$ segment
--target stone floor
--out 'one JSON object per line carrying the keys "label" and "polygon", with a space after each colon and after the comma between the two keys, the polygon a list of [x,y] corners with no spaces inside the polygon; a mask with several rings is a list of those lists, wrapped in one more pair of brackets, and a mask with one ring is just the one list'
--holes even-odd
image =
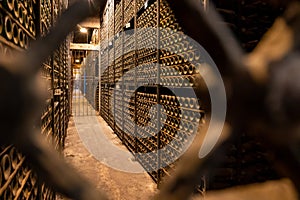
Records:
{"label": "stone floor", "polygon": [[[136,174],[128,173],[116,170],[103,164],[99,161],[89,152],[80,138],[78,131],[75,125],[74,118],[72,118],[70,122],[68,131],[68,135],[66,139],[66,146],[64,152],[67,161],[76,168],[81,175],[85,177],[89,180],[94,184],[96,188],[100,188],[107,193],[112,200],[140,200],[149,199],[154,196],[157,192],[156,185],[147,173]],[[99,124],[109,139],[113,140],[114,143],[120,143],[112,132],[112,131],[100,117],[97,117]],[[61,200],[66,199],[58,195],[57,199]],[[90,134],[87,130],[84,134]],[[89,126],[88,122],[85,126]]]}

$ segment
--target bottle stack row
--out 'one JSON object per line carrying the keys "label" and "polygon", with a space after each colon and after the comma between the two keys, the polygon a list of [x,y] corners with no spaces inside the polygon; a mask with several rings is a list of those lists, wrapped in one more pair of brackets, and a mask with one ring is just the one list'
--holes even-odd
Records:
{"label": "bottle stack row", "polygon": [[[133,153],[136,159],[149,173],[154,180],[159,184],[165,176],[169,176],[175,168],[177,159],[185,152],[187,143],[197,133],[198,129],[203,122],[204,112],[200,106],[200,100],[194,92],[194,82],[200,68],[204,62],[200,51],[184,33],[166,0],[122,0],[120,1],[110,1],[101,17],[100,38],[101,97],[100,104],[100,114],[127,148]],[[110,21],[114,23],[114,34],[112,35],[112,29],[108,25]],[[110,14],[113,10],[114,16]]]}
{"label": "bottle stack row", "polygon": [[[214,174],[209,175],[210,184],[208,182],[208,188],[213,189],[219,189],[258,182],[263,182],[267,180],[279,178],[271,162],[272,158],[264,146],[260,142],[249,137],[247,131],[238,134],[240,137],[228,147],[224,164],[218,167]],[[256,0],[242,1],[233,0],[231,1],[212,0],[216,8],[223,18],[223,21],[232,31],[241,44],[244,51],[251,52],[258,44],[262,37],[271,26],[277,16],[281,15],[283,9],[279,8],[273,7],[270,2]]]}
{"label": "bottle stack row", "polygon": [[[62,0],[28,0],[24,1],[20,0],[3,0],[0,6],[0,54],[8,59],[12,59],[13,51],[25,51],[37,37],[46,35],[60,13],[66,6]],[[68,90],[70,82],[70,71],[68,61],[69,44],[66,40],[45,62],[42,67],[41,74],[42,79],[47,83],[44,89],[47,92],[48,98],[45,103],[40,122],[41,133],[46,136],[48,141],[59,151],[63,150],[67,126],[69,118],[69,103],[70,91]],[[25,157],[12,145],[0,147],[0,195],[1,199],[43,199],[52,200],[56,198],[54,192],[47,186],[42,181],[31,168]]]}

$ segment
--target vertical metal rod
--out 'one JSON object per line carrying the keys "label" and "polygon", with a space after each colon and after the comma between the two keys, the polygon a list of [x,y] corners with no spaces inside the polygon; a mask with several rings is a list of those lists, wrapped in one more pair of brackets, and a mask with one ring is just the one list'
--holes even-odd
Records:
{"label": "vertical metal rod", "polygon": [[75,75],[74,82],[74,86],[75,88],[74,92],[75,96],[74,101],[75,99],[75,106],[74,104],[76,115],[77,117],[78,113],[78,97],[77,99],[78,91],[77,90],[78,82],[76,78],[76,77]]}
{"label": "vertical metal rod", "polygon": [[87,115],[86,114],[85,111],[86,97],[86,70],[87,66],[86,59],[85,57],[84,65],[84,69],[83,82],[83,96],[82,94],[83,99],[82,104],[83,102],[83,116]]}
{"label": "vertical metal rod", "polygon": [[85,108],[84,104],[85,102],[85,96],[84,98],[85,92],[85,67],[83,71],[82,82],[82,92],[81,96],[82,110],[82,116],[86,115],[85,114],[84,110]]}
{"label": "vertical metal rod", "polygon": [[[73,77],[74,81],[73,79],[74,84],[73,87],[74,88],[76,89],[73,91],[75,96],[74,97],[75,105],[74,103],[75,112],[75,116],[79,115],[78,114],[78,110],[77,105],[78,107],[77,103],[78,105],[77,100],[78,102],[77,97],[77,85],[78,85],[76,77],[76,75],[74,79]],[[73,76],[74,78],[74,75]]]}
{"label": "vertical metal rod", "polygon": [[[64,110],[63,95],[62,93],[59,97],[59,118],[60,124],[59,122],[60,127],[59,128],[60,130],[58,142],[58,147],[60,151],[61,149],[63,133],[64,124],[63,115]],[[59,73],[59,87],[62,92],[63,84],[62,80],[63,78],[63,74],[61,77],[61,73]],[[62,60],[60,57],[59,69],[60,67],[59,72],[62,72],[63,71],[63,67],[61,62]],[[65,43],[62,43],[59,49],[59,50],[60,55],[58,56],[63,56],[62,51],[62,45]],[[60,11],[60,2],[58,2],[58,7]]]}
{"label": "vertical metal rod", "polygon": [[[157,103],[159,106],[160,100],[160,84],[159,86],[160,80],[160,64],[159,66],[160,53],[159,49],[160,49],[160,9],[160,0],[157,0],[157,48],[156,52],[157,60],[157,98]],[[159,150],[160,150],[161,143],[160,139],[161,135],[160,127],[161,127],[160,117],[161,117],[160,109],[157,109],[157,151],[157,169],[158,167],[157,176],[157,187],[159,187],[161,180],[161,155]]]}
{"label": "vertical metal rod", "polygon": [[96,70],[97,70],[99,74],[99,70],[96,68],[100,66],[99,65],[98,66],[97,61],[99,61],[99,51],[95,51],[97,52],[94,52],[95,59],[94,64],[94,68],[95,72],[94,77],[94,89],[96,93],[97,97],[96,95],[97,98],[94,99],[94,103],[95,109],[93,115],[96,115],[96,113],[98,109],[99,94],[98,87],[99,80],[97,76]]}
{"label": "vertical metal rod", "polygon": [[[58,144],[58,149],[62,148],[61,147],[61,143],[60,141],[63,135],[63,126],[62,113],[63,115],[61,108],[63,108],[62,94],[61,94],[59,95],[58,96],[58,116],[59,124],[58,141],[56,141]],[[61,63],[60,63],[58,65],[58,72],[59,70],[58,77],[58,88],[61,89],[62,89],[62,83],[61,81],[62,77],[60,72],[61,72],[63,68],[62,69]],[[61,46],[60,46],[57,51],[59,51],[59,54],[61,54]],[[56,55],[59,56],[59,62],[62,62],[61,61],[61,56],[63,55]]]}
{"label": "vertical metal rod", "polygon": [[[115,7],[116,3],[117,2],[113,1],[113,30],[114,28],[113,33],[114,33],[113,38],[113,49],[114,47],[113,56],[113,85],[115,85],[115,80],[116,82],[115,77],[116,79],[115,72],[116,72],[115,67],[116,69],[115,62],[115,49],[116,51],[115,44],[115,36],[116,32],[115,27]],[[115,92],[117,91],[113,90],[114,91],[112,95],[113,95],[113,104],[114,102],[113,109],[114,107],[113,112],[113,120],[114,118],[113,125],[113,129],[115,132],[115,126],[116,128],[115,123],[116,125],[115,118],[116,108],[115,103],[116,105],[116,99],[115,99],[116,97]]]}
{"label": "vertical metal rod", "polygon": [[[109,109],[110,105],[109,96],[109,74],[110,70],[109,55],[109,26],[107,23],[107,29],[106,33],[107,43],[106,47],[107,51],[107,65],[108,63],[107,70],[106,80],[105,89],[107,94],[105,95],[108,97],[106,97],[108,101],[107,104],[107,108],[105,108],[105,119],[108,123],[109,119]],[[109,14],[107,10],[107,17],[106,15],[107,21],[109,21]]]}
{"label": "vertical metal rod", "polygon": [[[124,70],[124,45],[125,47],[124,43],[125,39],[124,38],[124,20],[124,0],[120,2],[123,4],[121,5],[122,13],[122,26],[121,35],[122,43],[121,45],[122,49],[121,53],[122,57],[122,62],[121,66],[122,68],[122,78],[123,76]],[[124,106],[126,105],[124,101],[124,90],[125,86],[124,83],[124,79],[123,77],[122,79],[122,106],[122,130],[121,137],[123,144],[124,142],[124,126],[125,122],[124,115]]]}
{"label": "vertical metal rod", "polygon": [[90,93],[94,91],[91,91],[90,86],[92,80],[93,72],[91,71],[92,69],[91,61],[90,60],[92,56],[88,56],[90,57],[87,57],[87,63],[86,67],[88,68],[87,72],[86,83],[86,93],[85,97],[86,105],[86,115],[89,116],[90,116],[89,110],[90,108],[90,95],[93,95]]}
{"label": "vertical metal rod", "polygon": [[101,30],[101,23],[100,26],[98,33],[99,43],[99,48],[98,57],[99,55],[98,64],[98,79],[99,95],[98,101],[97,104],[98,102],[99,112],[100,117],[101,115],[101,97],[102,99],[101,92],[102,92],[101,85],[101,76],[102,72],[101,65],[102,60],[101,53],[102,49],[101,48],[101,42],[99,41],[102,41]]}
{"label": "vertical metal rod", "polygon": [[78,99],[78,109],[79,113],[78,111],[79,115],[77,116],[81,116],[81,92],[82,88],[81,90],[82,86],[82,82],[81,84],[82,80],[82,76],[81,72],[82,74],[81,70],[80,73],[78,77],[78,97],[77,95]]}
{"label": "vertical metal rod", "polygon": [[[110,34],[109,25],[107,25],[108,43],[107,53],[108,55],[108,76],[107,74],[108,82],[107,86],[108,94],[108,103],[107,116],[107,120],[109,123],[110,126],[110,114],[111,112],[110,113],[111,104],[110,97],[111,99],[110,92],[110,82],[111,82],[110,78],[111,68],[110,58],[111,54],[110,56],[110,51],[109,47],[110,45]],[[108,10],[107,18],[108,16],[108,22],[110,19],[110,13]]]}
{"label": "vertical metal rod", "polygon": [[[54,59],[53,52],[50,57],[51,57],[50,66],[51,64],[51,81],[52,87],[51,85],[52,93],[52,101],[51,99],[52,107],[52,122],[51,120],[52,128],[52,134],[54,135],[56,134],[55,119],[55,97],[54,93],[55,89],[55,72],[54,63]],[[50,2],[51,6],[50,10],[51,14],[51,26],[53,26],[54,18],[54,14],[53,9],[54,11],[53,5],[53,1]]]}
{"label": "vertical metal rod", "polygon": [[72,103],[70,104],[73,104],[71,112],[72,112],[72,115],[76,115],[76,110],[74,108],[75,104],[74,99],[74,90],[75,92],[74,88],[74,84],[72,88],[71,88],[73,91],[73,95],[71,96],[73,96],[71,100],[72,100]]}
{"label": "vertical metal rod", "polygon": [[74,78],[74,71],[73,67],[70,69],[72,70],[71,75],[72,73],[73,77],[69,77],[71,78],[72,81],[73,79],[73,87],[69,89],[72,89],[72,94],[71,92],[72,96],[72,103],[70,104],[73,104],[71,113],[74,114],[75,117],[77,114],[76,110],[77,112],[76,106],[77,108],[76,97],[76,78]]}
{"label": "vertical metal rod", "polygon": [[[72,66],[71,68],[72,72],[71,70],[72,77],[70,77],[72,81],[73,79],[72,92],[72,103],[70,104],[74,104],[72,106],[72,115],[73,113],[75,117],[77,115],[76,108],[77,107],[76,102],[76,78],[74,78],[74,70]],[[73,55],[73,52],[72,53]]]}
{"label": "vertical metal rod", "polygon": [[97,93],[97,85],[96,87],[97,82],[96,73],[96,69],[97,65],[96,64],[97,56],[96,52],[93,52],[92,55],[93,57],[92,61],[93,73],[94,71],[93,76],[93,80],[92,78],[93,85],[92,83],[93,93],[94,93],[93,96],[94,98],[92,99],[92,103],[94,107],[94,111],[92,108],[91,111],[91,115],[95,115],[95,113],[97,109],[96,103]]}
{"label": "vertical metal rod", "polygon": [[96,92],[94,89],[95,81],[95,72],[94,68],[95,70],[94,60],[95,58],[93,53],[95,52],[91,52],[91,65],[92,71],[91,76],[89,82],[91,89],[90,94],[91,92],[89,99],[91,100],[88,103],[88,115],[91,116],[92,116],[93,109],[95,108],[95,104]]}
{"label": "vertical metal rod", "polygon": [[78,84],[78,97],[77,95],[78,101],[78,110],[79,112],[78,111],[79,115],[77,116],[81,116],[81,90],[82,82],[81,84],[82,80],[82,73],[81,75],[82,71],[80,71],[80,73],[78,77],[78,82],[77,80]]}
{"label": "vertical metal rod", "polygon": [[[137,56],[137,33],[136,35],[137,27],[137,10],[136,1],[138,0],[133,0],[134,4],[134,39],[134,88],[136,88],[137,84],[137,77],[136,79],[137,74],[137,70],[136,68],[138,67]],[[137,134],[137,97],[136,92],[135,90],[134,103],[135,101],[134,108],[134,130],[135,142],[134,146],[135,150],[133,151],[137,152],[137,141],[138,143]],[[135,155],[135,160],[136,158],[136,153]]]}
{"label": "vertical metal rod", "polygon": [[[90,74],[86,74],[90,71],[89,66],[90,68],[88,61],[88,53],[90,52],[86,51],[85,52],[85,69],[84,84],[84,104],[86,104],[86,112],[85,110],[86,114],[84,115],[88,115],[88,100],[86,96],[90,94],[86,94],[90,91],[87,91],[87,87],[86,87],[89,80],[89,78]],[[88,42],[86,42],[88,45],[89,36],[88,38],[88,33],[86,33],[86,41]],[[88,80],[87,78],[88,75]],[[88,68],[88,72],[87,70]]]}

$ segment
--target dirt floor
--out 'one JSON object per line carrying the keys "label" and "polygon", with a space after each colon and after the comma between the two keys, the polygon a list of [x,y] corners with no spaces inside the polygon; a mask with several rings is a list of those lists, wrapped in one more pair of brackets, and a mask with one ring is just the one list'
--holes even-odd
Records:
{"label": "dirt floor", "polygon": [[[84,146],[79,137],[73,119],[71,119],[69,124],[68,135],[66,139],[66,144],[64,152],[67,161],[77,169],[81,175],[85,177],[89,180],[98,188],[106,192],[112,200],[140,200],[149,199],[154,196],[157,192],[156,185],[147,173],[139,174],[131,174],[115,170],[103,164],[94,158],[88,151]],[[57,199],[60,200],[67,199],[58,195]],[[98,120],[103,123],[101,119]],[[115,137],[112,134],[111,137]]]}

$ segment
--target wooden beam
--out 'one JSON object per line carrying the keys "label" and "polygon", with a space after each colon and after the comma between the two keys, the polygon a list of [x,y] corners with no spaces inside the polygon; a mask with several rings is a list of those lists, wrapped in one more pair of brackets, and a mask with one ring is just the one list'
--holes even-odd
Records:
{"label": "wooden beam", "polygon": [[93,44],[77,43],[70,43],[70,50],[80,50],[95,51],[99,51],[99,45],[95,44],[97,45]]}

